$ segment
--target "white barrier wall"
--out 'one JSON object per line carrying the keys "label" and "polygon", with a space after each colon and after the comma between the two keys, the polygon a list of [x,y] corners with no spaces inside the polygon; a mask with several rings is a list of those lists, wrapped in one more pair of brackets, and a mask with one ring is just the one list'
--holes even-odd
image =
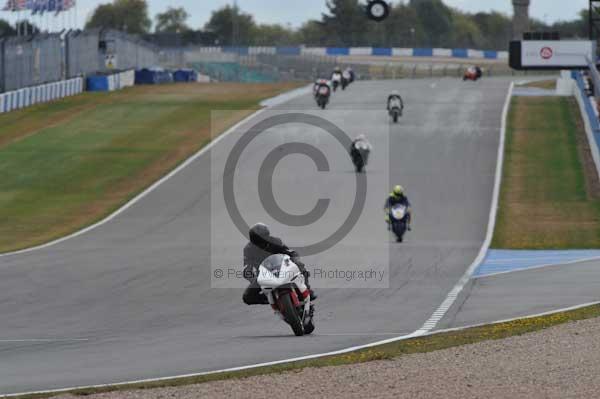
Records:
{"label": "white barrier wall", "polygon": [[[40,103],[48,102],[54,100],[78,94],[83,91],[83,78],[75,78],[73,79],[50,83],[38,86],[26,88],[0,94],[0,113],[10,112],[11,111],[28,107]],[[127,78],[133,80],[133,70],[129,76]]]}
{"label": "white barrier wall", "polygon": [[398,56],[411,57],[413,54],[413,49],[411,48],[393,48],[392,51],[392,55],[394,56]]}
{"label": "white barrier wall", "polygon": [[133,70],[123,72],[107,76],[106,78],[108,82],[108,91],[114,91],[124,89],[124,88],[134,86],[135,82],[135,71]]}
{"label": "white barrier wall", "polygon": [[436,57],[451,57],[452,55],[452,50],[450,49],[438,48],[434,48],[433,51],[433,56]]}
{"label": "white barrier wall", "polygon": [[370,47],[354,47],[349,49],[349,54],[352,55],[364,56],[365,55],[369,56],[372,55],[372,48]]}

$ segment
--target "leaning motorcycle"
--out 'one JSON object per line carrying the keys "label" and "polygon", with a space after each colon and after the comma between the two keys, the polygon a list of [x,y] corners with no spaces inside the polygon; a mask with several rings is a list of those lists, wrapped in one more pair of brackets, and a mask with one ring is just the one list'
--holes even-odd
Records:
{"label": "leaning motorcycle", "polygon": [[266,258],[259,267],[257,281],[263,293],[268,299],[269,303],[276,314],[291,327],[296,336],[311,334],[314,330],[314,306],[311,302],[310,291],[305,282],[305,278],[300,269],[287,254],[275,254]]}
{"label": "leaning motorcycle", "polygon": [[400,204],[395,204],[389,211],[389,222],[391,229],[397,238],[397,242],[402,242],[408,226],[408,206]]}

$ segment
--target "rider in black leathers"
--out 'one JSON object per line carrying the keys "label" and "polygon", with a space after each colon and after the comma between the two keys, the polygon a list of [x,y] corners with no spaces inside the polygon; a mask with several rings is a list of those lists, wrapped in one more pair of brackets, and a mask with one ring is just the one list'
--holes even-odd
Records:
{"label": "rider in black leathers", "polygon": [[249,305],[260,304],[269,304],[266,296],[261,293],[261,289],[256,280],[260,264],[269,256],[275,254],[285,254],[291,257],[292,261],[296,264],[304,275],[306,284],[310,291],[311,300],[315,300],[317,297],[310,287],[308,279],[309,273],[306,269],[304,264],[299,260],[299,255],[284,244],[281,239],[271,236],[268,227],[262,223],[258,223],[250,229],[249,234],[250,242],[245,246],[243,251],[244,265],[244,278],[248,280],[250,284],[243,293],[243,302]]}

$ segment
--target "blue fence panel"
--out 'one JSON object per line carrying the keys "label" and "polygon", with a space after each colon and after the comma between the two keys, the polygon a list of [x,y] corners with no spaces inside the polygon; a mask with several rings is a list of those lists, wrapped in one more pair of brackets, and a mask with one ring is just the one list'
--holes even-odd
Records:
{"label": "blue fence panel", "polygon": [[463,48],[459,48],[455,49],[452,49],[452,57],[459,58],[467,58],[468,56],[468,50]]}
{"label": "blue fence panel", "polygon": [[484,58],[489,59],[497,59],[498,57],[498,53],[497,51],[487,50],[483,52],[484,54]]}
{"label": "blue fence panel", "polygon": [[413,51],[413,56],[420,57],[432,57],[433,55],[433,48],[414,48]]}
{"label": "blue fence panel", "polygon": [[90,91],[94,92],[103,91],[107,91],[109,90],[109,86],[108,77],[106,76],[91,76],[87,78],[87,90]]}
{"label": "blue fence panel", "polygon": [[327,55],[336,56],[344,56],[349,55],[350,49],[347,47],[329,47],[325,50]]}
{"label": "blue fence panel", "polygon": [[387,48],[373,47],[372,50],[372,55],[375,56],[392,56],[392,48]]}
{"label": "blue fence panel", "polygon": [[284,46],[282,47],[276,47],[276,54],[279,55],[301,55],[301,48],[296,46]]}

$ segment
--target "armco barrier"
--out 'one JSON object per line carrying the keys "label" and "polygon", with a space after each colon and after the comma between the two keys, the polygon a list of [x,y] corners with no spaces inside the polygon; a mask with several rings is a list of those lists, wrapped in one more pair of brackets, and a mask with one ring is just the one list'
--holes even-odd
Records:
{"label": "armco barrier", "polygon": [[585,89],[582,73],[574,71],[572,76],[576,81],[576,85],[575,96],[580,107],[588,140],[598,175],[600,178],[600,123],[591,100],[587,95]]}
{"label": "armco barrier", "polygon": [[350,55],[350,48],[344,47],[330,47],[326,48],[326,55],[335,56],[345,56]]}
{"label": "armco barrier", "polygon": [[54,100],[81,93],[83,89],[83,78],[75,78],[69,80],[50,83],[32,87],[25,88],[0,94],[0,113],[3,113],[25,108],[38,104]]}
{"label": "armco barrier", "polygon": [[393,49],[391,48],[379,48],[375,47],[371,49],[371,54],[369,55],[378,56],[392,56],[393,54]]}
{"label": "armco barrier", "polygon": [[432,57],[433,55],[433,49],[431,48],[414,48],[413,51],[413,56],[416,57]]}
{"label": "armco barrier", "polygon": [[87,91],[103,91],[101,92],[120,90],[126,87],[134,86],[135,72],[132,70],[124,72],[108,75],[91,76],[87,78]]}
{"label": "armco barrier", "polygon": [[315,47],[285,46],[283,47],[199,47],[194,49],[194,51],[202,54],[217,53],[225,53],[243,55],[291,55],[296,56],[300,55],[323,56],[385,56],[422,57],[446,57],[463,58],[486,59],[508,59],[508,52],[504,51],[483,50],[477,50],[462,48],[453,49],[437,48],[402,48],[358,47]]}

